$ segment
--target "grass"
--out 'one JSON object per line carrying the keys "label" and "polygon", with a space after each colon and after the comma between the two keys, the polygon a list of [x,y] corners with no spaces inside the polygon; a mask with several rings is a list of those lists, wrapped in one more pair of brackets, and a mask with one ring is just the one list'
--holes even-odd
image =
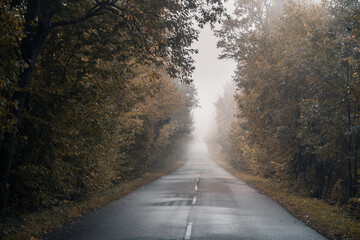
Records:
{"label": "grass", "polygon": [[38,212],[24,214],[15,218],[10,218],[0,225],[0,240],[2,234],[4,240],[34,240],[39,239],[43,236],[62,227],[64,224],[72,222],[75,219],[106,205],[111,202],[121,198],[138,188],[179,168],[184,163],[179,161],[174,164],[166,166],[156,172],[145,173],[142,177],[130,181],[124,182],[113,188],[103,192],[89,196],[78,202],[70,202],[65,206],[55,207]]}
{"label": "grass", "polygon": [[360,221],[354,217],[350,215],[346,208],[341,206],[332,205],[322,200],[302,196],[298,193],[293,191],[287,186],[285,184],[272,179],[267,179],[259,176],[255,176],[250,174],[241,172],[230,166],[224,162],[216,162],[222,167],[235,176],[273,199],[281,205],[297,218],[330,239],[360,239]]}

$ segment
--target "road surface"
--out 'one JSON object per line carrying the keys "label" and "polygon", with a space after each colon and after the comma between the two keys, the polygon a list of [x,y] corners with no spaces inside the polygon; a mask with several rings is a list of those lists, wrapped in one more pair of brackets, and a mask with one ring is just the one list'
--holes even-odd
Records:
{"label": "road surface", "polygon": [[284,239],[325,239],[324,237],[295,218],[271,199],[248,186],[215,164],[210,158],[205,145],[200,142],[195,142],[187,153],[186,164],[176,171],[140,188],[127,196],[87,215],[64,227],[47,238],[51,240],[116,240],[125,239],[130,240],[137,239],[141,240],[156,239]]}

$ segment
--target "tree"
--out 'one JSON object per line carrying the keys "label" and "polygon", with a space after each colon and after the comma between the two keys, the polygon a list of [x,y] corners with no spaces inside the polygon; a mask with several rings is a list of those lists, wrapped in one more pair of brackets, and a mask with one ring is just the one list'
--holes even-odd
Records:
{"label": "tree", "polygon": [[214,104],[216,108],[216,118],[217,130],[216,141],[219,146],[221,146],[221,151],[228,154],[228,136],[230,133],[230,129],[231,125],[235,118],[236,110],[236,105],[234,97],[235,93],[234,88],[235,90],[235,83],[229,81],[224,87],[222,95],[218,97],[217,101]]}
{"label": "tree", "polygon": [[[105,35],[114,34],[112,40],[107,46],[121,51],[120,57],[125,66],[131,59],[137,62],[154,62],[166,67],[170,76],[180,76],[184,81],[188,81],[193,69],[192,65],[193,61],[190,56],[195,50],[190,48],[192,42],[197,39],[198,32],[194,27],[193,17],[201,27],[207,22],[214,23],[223,12],[222,0],[202,1],[121,1],[117,0],[87,1],[76,2],[72,1],[50,1],[36,0],[32,1],[12,0],[3,3],[5,11],[19,11],[21,19],[24,19],[24,30],[20,33],[25,35],[20,41],[20,54],[19,61],[24,63],[24,67],[20,69],[18,86],[18,90],[7,97],[16,103],[16,108],[12,110],[17,122],[14,125],[14,130],[4,133],[2,138],[0,154],[1,158],[0,187],[0,200],[1,210],[4,215],[7,203],[9,186],[8,181],[9,170],[13,161],[16,138],[22,123],[23,115],[30,93],[32,79],[35,72],[35,66],[45,44],[49,40],[49,35],[68,27],[81,25],[86,32],[90,35],[101,32]],[[95,23],[106,23],[102,27]],[[89,54],[95,48],[89,47]]]}
{"label": "tree", "polygon": [[[254,17],[245,22],[240,15],[236,21],[224,22],[223,28],[218,34],[221,39],[218,45],[223,48],[223,57],[230,57],[238,61],[236,80],[240,90],[236,96],[239,112],[237,122],[233,125],[230,138],[232,153],[238,162],[243,162],[253,173],[276,178],[293,183],[294,188],[315,197],[328,199],[332,201],[344,202],[349,198],[358,196],[358,183],[359,113],[358,104],[359,96],[358,67],[357,62],[359,58],[357,29],[359,19],[357,15],[359,7],[357,1],[333,1],[329,3],[317,4],[309,2],[286,1],[282,7],[282,12],[277,12],[277,20],[271,15],[264,14],[265,18]],[[246,12],[262,9],[270,9],[261,13],[271,13],[272,4],[265,8],[255,5],[267,1],[247,1],[245,6],[241,0],[238,5],[247,7]],[[244,42],[239,46],[235,43],[239,40]],[[248,45],[250,50],[244,50]]]}

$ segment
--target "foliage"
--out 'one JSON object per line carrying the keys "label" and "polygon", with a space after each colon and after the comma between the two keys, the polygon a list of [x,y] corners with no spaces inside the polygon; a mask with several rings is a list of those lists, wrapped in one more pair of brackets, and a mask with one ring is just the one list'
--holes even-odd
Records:
{"label": "foliage", "polygon": [[138,176],[161,163],[167,153],[189,135],[191,128],[191,108],[196,104],[193,85],[181,86],[180,81],[190,83],[193,66],[192,54],[197,51],[190,46],[198,37],[197,26],[202,27],[207,23],[214,24],[224,13],[222,0],[180,1],[142,1],[97,0],[93,1],[1,0],[0,5],[0,51],[0,106],[0,211],[3,220],[8,204],[12,213],[18,210],[30,210],[57,205],[65,201],[77,200],[89,193],[102,191],[119,182]]}
{"label": "foliage", "polygon": [[191,109],[196,106],[196,91],[191,82],[191,75],[194,68],[191,55],[197,51],[190,46],[198,37],[197,25],[203,27],[205,23],[215,24],[224,12],[222,0],[200,1],[117,1],[42,1],[2,0],[0,4],[0,94],[0,206],[2,220],[7,209],[9,215],[24,211],[32,211],[61,205],[70,201],[78,201],[88,195],[104,191],[126,180],[135,178],[163,164],[167,156],[191,134]]}
{"label": "foliage", "polygon": [[235,92],[234,91],[235,87],[233,83],[227,83],[224,88],[222,95],[218,97],[217,101],[214,104],[216,108],[217,135],[216,139],[219,145],[222,145],[223,151],[227,152],[227,144],[229,132],[231,124],[234,119],[236,111],[236,104],[234,100],[234,96]]}
{"label": "foliage", "polygon": [[19,71],[22,63],[18,58],[20,51],[19,47],[21,39],[24,37],[23,26],[23,17],[19,9],[11,8],[9,0],[2,0],[0,3],[0,30],[1,34],[0,39],[0,97],[0,139],[4,138],[4,134],[11,131],[16,120],[12,113],[12,109],[17,108],[17,100],[12,98],[17,86],[19,75]]}
{"label": "foliage", "polygon": [[[184,104],[185,94],[175,87],[175,81],[170,79],[167,75],[149,67],[144,67],[136,71],[135,77],[124,83],[122,89],[118,88],[119,79],[108,79],[106,86],[97,80],[102,77],[93,72],[90,77],[85,74],[82,78],[72,80],[77,82],[68,89],[65,83],[61,84],[62,79],[58,79],[58,84],[64,88],[59,88],[54,92],[44,91],[48,86],[47,80],[40,77],[34,82],[32,91],[34,101],[29,102],[29,110],[26,114],[17,147],[19,151],[16,156],[17,162],[12,171],[10,183],[14,186],[12,190],[11,206],[17,209],[31,209],[35,210],[42,207],[56,206],[64,202],[77,200],[86,195],[106,190],[114,184],[137,177],[153,168],[156,161],[161,162],[168,155],[167,146],[179,142],[170,138],[178,133],[180,141],[191,132],[189,131],[184,135],[180,130],[189,128],[191,122],[190,115],[183,116],[185,121],[174,121],[182,114],[179,110]],[[75,63],[67,69],[69,76],[77,76],[71,71],[78,71]],[[54,71],[58,65],[51,65],[47,55],[45,64],[50,66],[50,71]],[[186,111],[190,111],[192,104],[185,106]],[[58,76],[46,72],[39,75]],[[59,96],[67,96],[55,102]],[[56,84],[57,80],[53,79],[51,83]],[[71,81],[70,77],[66,79]]]}
{"label": "foliage", "polygon": [[359,46],[358,39],[359,7],[356,1],[336,1],[320,3],[293,1],[283,1],[279,12],[280,1],[239,1],[235,12],[236,18],[225,21],[221,30],[216,33],[220,37],[219,46],[223,51],[222,57],[234,58],[238,64],[235,80],[239,89],[236,98],[239,114],[232,126],[229,145],[232,162],[235,166],[259,175],[293,183],[293,187],[304,194],[334,202],[344,203],[350,198],[358,197],[359,176],[359,99],[360,93],[358,72]]}

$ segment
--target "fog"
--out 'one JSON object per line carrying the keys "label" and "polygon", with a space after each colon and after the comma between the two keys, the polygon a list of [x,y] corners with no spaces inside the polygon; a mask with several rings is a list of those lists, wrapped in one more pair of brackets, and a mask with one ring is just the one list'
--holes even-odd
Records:
{"label": "fog", "polygon": [[[198,95],[200,106],[201,107],[194,110],[194,125],[195,123],[194,137],[199,140],[207,136],[209,132],[215,128],[215,110],[214,103],[222,90],[225,83],[232,80],[232,76],[235,69],[235,62],[232,60],[219,60],[218,57],[222,49],[217,49],[216,46],[218,40],[208,25],[200,33],[199,41],[194,44],[194,47],[198,49],[199,53],[193,56],[195,61],[195,66],[196,68],[193,76],[195,85],[198,90]],[[233,9],[233,1],[227,1],[226,8],[228,9],[228,13],[232,13]],[[216,25],[216,29],[220,29],[220,25]]]}

